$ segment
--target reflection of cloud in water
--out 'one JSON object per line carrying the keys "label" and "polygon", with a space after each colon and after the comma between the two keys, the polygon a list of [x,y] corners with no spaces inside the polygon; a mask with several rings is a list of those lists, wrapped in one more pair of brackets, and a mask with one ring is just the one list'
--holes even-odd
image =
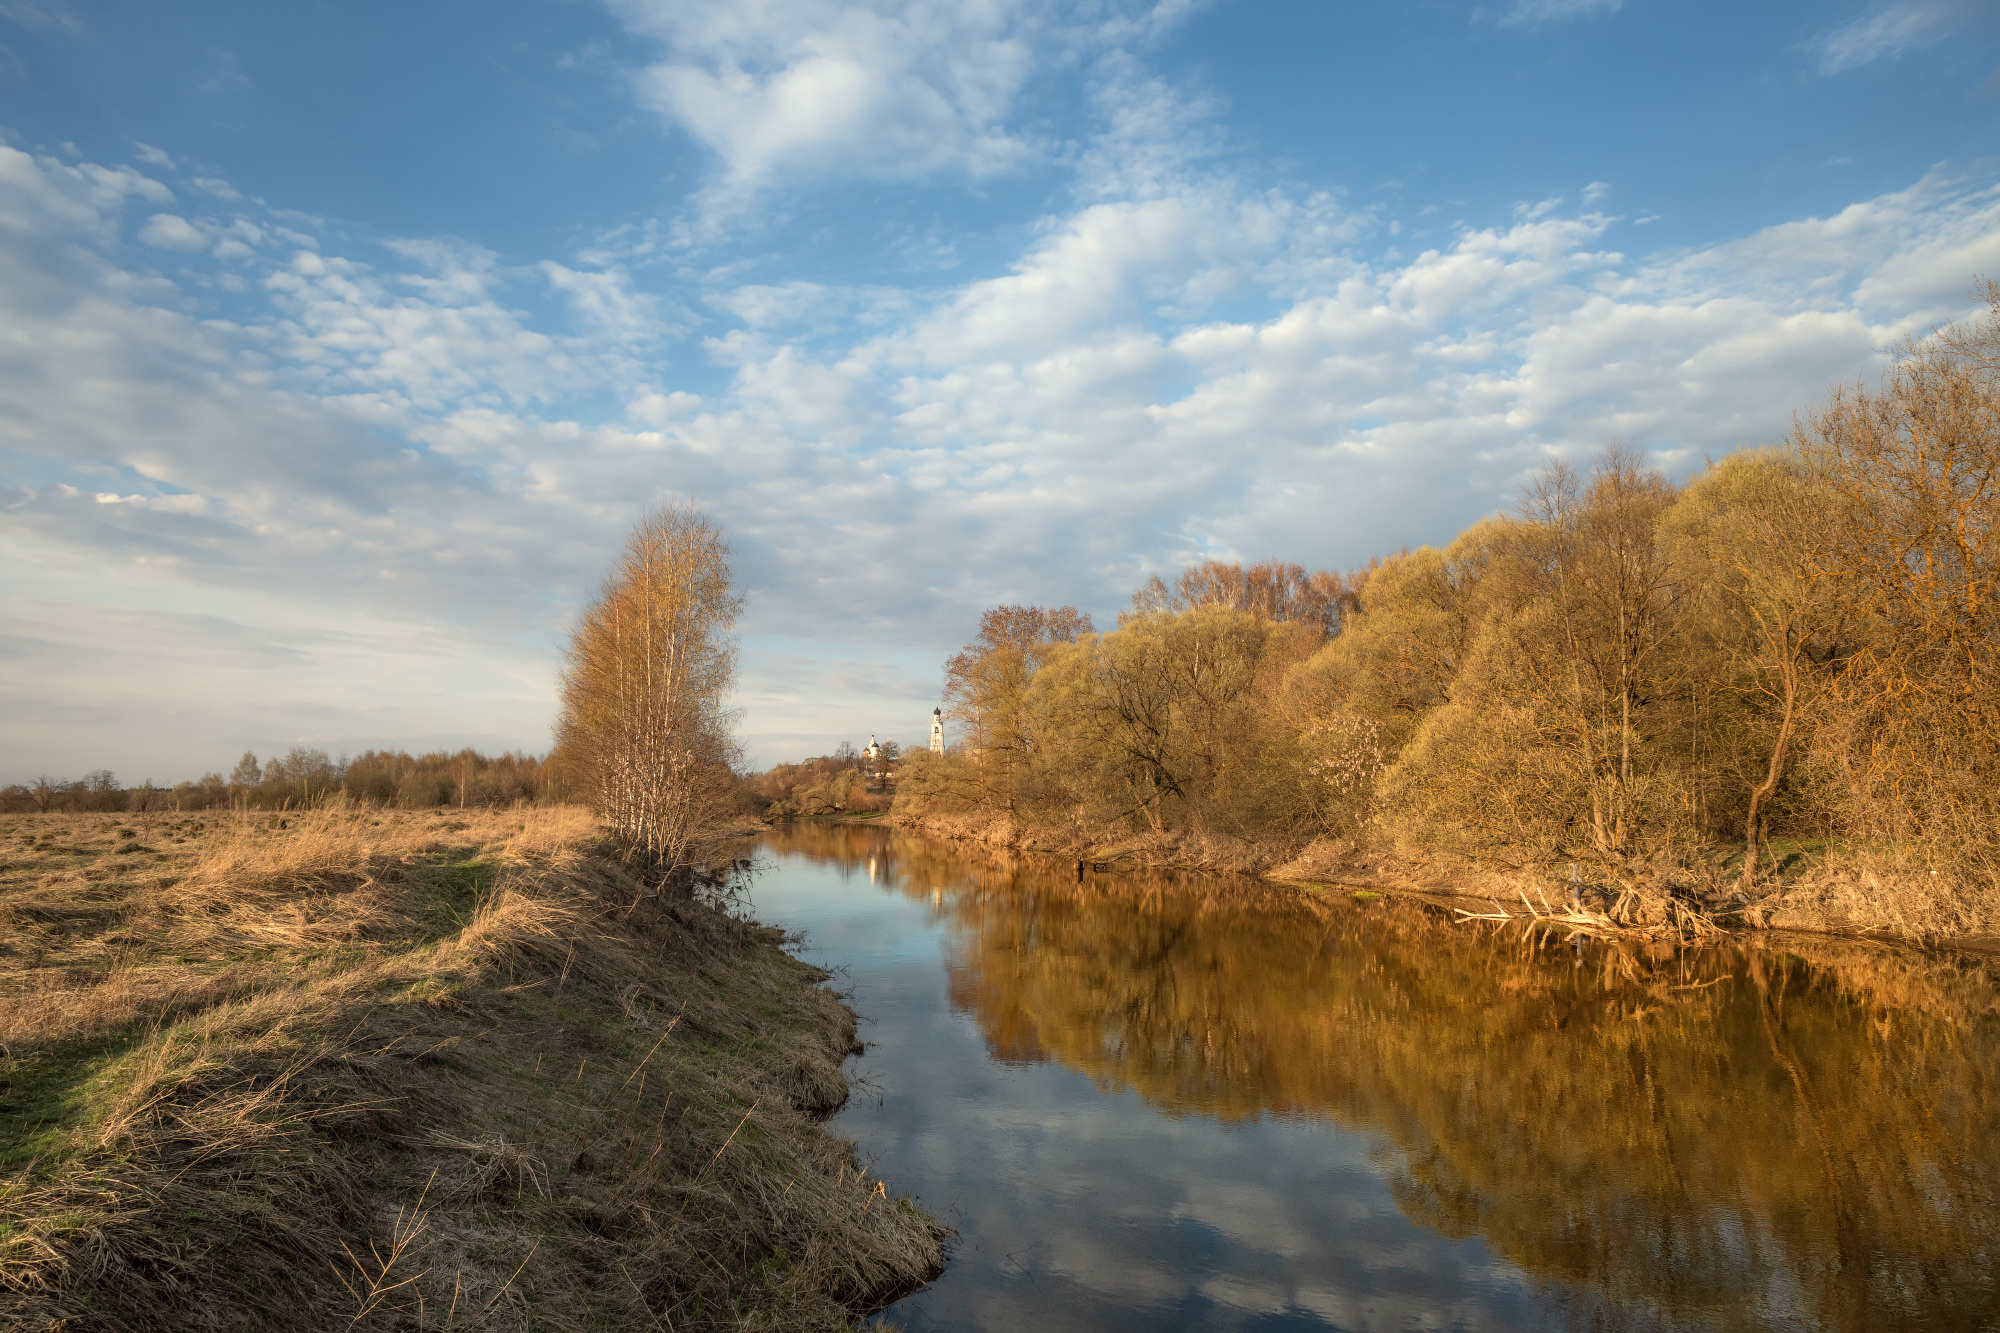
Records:
{"label": "reflection of cloud in water", "polygon": [[1521,1273],[1476,1242],[1448,1240],[1404,1219],[1383,1180],[1373,1140],[1309,1122],[1273,1120],[1225,1127],[1207,1118],[1165,1116],[1134,1092],[1105,1095],[1087,1078],[1052,1061],[1005,1065],[990,1058],[977,1022],[948,1004],[930,893],[903,899],[855,890],[854,868],[880,832],[835,828],[814,848],[825,860],[812,872],[780,870],[761,877],[754,892],[763,919],[808,929],[816,958],[848,968],[869,1048],[857,1067],[869,1079],[835,1128],[856,1138],[874,1169],[961,1230],[946,1277],[896,1310],[914,1328],[1073,1330],[1182,1327],[1509,1328],[1537,1326],[1535,1307]]}
{"label": "reflection of cloud in water", "polygon": [[883,1094],[842,1118],[892,1181],[951,1213],[964,1242],[944,1281],[908,1304],[917,1326],[1068,1327],[1706,1327],[1956,1325],[1994,1313],[1996,1071],[1992,981],[1983,968],[1825,941],[1788,951],[1592,952],[1583,968],[1513,938],[1443,927],[1407,903],[1361,908],[1280,891],[1104,876],[1087,886],[868,830],[818,829],[785,846],[846,875],[866,851],[892,890],[822,897],[826,958],[851,964]]}
{"label": "reflection of cloud in water", "polygon": [[[924,1091],[842,1119],[841,1127],[882,1154],[877,1168],[896,1181],[923,1180],[928,1203],[950,1197],[965,1236],[946,1281],[907,1305],[917,1327],[971,1320],[987,1328],[1088,1329],[1200,1325],[1231,1328],[1274,1313],[1306,1325],[1338,1306],[1344,1327],[1531,1326],[1532,1318],[1507,1319],[1499,1306],[1512,1305],[1525,1316],[1518,1273],[1474,1244],[1450,1242],[1406,1221],[1369,1163],[1365,1144],[1323,1127],[1269,1125],[1224,1132],[1209,1120],[1161,1118],[1133,1094],[1105,1097],[1073,1074],[1048,1066],[1007,1071],[1002,1090],[951,1076],[956,1062],[931,1060],[923,1068]],[[885,1048],[905,1034],[883,1031]]]}

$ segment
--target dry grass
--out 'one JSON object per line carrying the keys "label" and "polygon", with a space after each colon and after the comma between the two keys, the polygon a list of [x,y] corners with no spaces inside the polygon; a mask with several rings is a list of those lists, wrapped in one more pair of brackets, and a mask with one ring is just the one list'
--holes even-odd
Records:
{"label": "dry grass", "polygon": [[816,1124],[846,1097],[839,1066],[853,1040],[853,1018],[769,932],[704,902],[641,900],[580,810],[402,814],[338,809],[293,817],[22,816],[0,819],[0,1311],[10,1325],[88,1329],[438,1327],[840,1328],[936,1272],[938,1227],[857,1168],[851,1149]]}
{"label": "dry grass", "polygon": [[1774,927],[1869,934],[1929,942],[1992,942],[2000,932],[2000,887],[1990,869],[1948,862],[1937,868],[1849,847],[1838,846],[1800,856],[1793,873],[1774,883],[1759,904],[1761,918]]}

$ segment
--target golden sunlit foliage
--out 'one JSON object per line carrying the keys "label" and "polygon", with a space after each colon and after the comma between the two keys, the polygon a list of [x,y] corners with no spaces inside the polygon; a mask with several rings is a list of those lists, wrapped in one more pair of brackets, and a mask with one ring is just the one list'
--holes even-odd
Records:
{"label": "golden sunlit foliage", "polygon": [[1209,605],[1247,612],[1266,620],[1298,622],[1316,626],[1326,633],[1336,632],[1343,615],[1353,609],[1357,579],[1331,571],[1307,571],[1296,563],[1265,561],[1248,566],[1211,560],[1186,568],[1170,588],[1156,575],[1134,596],[1134,609],[1149,612],[1179,612]]}
{"label": "golden sunlit foliage", "polygon": [[1839,537],[1822,558],[1837,575],[1853,626],[1840,651],[1839,670],[1828,674],[1828,725],[1816,754],[1840,819],[1860,836],[1921,849],[1927,860],[1960,864],[1969,848],[1989,849],[2000,826],[2000,284],[1986,284],[1987,315],[1905,348],[1899,364],[1879,391],[1843,390],[1799,425],[1796,448],[1829,463]]}
{"label": "golden sunlit foliage", "polygon": [[2000,924],[2000,293],[1987,283],[1980,317],[1903,346],[1879,388],[1840,387],[1778,446],[1735,453],[1678,486],[1615,444],[1582,473],[1556,461],[1528,487],[1517,513],[1483,520],[1446,547],[1401,552],[1348,579],[1271,563],[1244,569],[1211,563],[1141,589],[1116,629],[1100,634],[1073,609],[998,608],[949,667],[948,703],[964,744],[906,778],[897,808],[913,817],[987,815],[1023,826],[1257,840],[1281,850],[1332,837],[1527,869],[1577,862],[1607,880],[1691,865],[1750,901],[1768,873],[1773,838],[1803,846],[1917,908],[1891,913],[1911,929],[1968,930]]}
{"label": "golden sunlit foliage", "polygon": [[628,852],[646,862],[662,880],[682,874],[703,860],[733,808],[735,748],[724,706],[736,662],[736,643],[731,631],[743,603],[731,586],[728,552],[720,533],[705,515],[689,505],[669,504],[642,515],[596,600],[586,608],[572,636],[561,681],[562,710],[557,725],[558,754],[564,770]]}

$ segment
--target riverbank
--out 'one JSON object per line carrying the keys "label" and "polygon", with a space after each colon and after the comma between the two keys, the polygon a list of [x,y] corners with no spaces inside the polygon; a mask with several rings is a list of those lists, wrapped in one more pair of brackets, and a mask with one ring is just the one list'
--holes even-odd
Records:
{"label": "riverbank", "polygon": [[484,812],[330,810],[299,816],[11,816],[0,821],[0,1310],[11,1324],[73,1328],[627,1327],[838,1329],[935,1275],[942,1229],[860,1166],[820,1122],[847,1098],[840,1063],[854,1046],[854,1018],[779,936],[711,903],[643,899],[580,809]]}
{"label": "riverbank", "polygon": [[1572,915],[1605,931],[1691,936],[1769,928],[2000,952],[2000,912],[1978,887],[1946,884],[1926,870],[1893,870],[1832,849],[1800,849],[1779,856],[1751,895],[1740,892],[1736,858],[1635,867],[1613,877],[1589,866],[1577,867],[1579,913],[1572,908],[1568,875],[1534,867],[1484,865],[1450,857],[1419,858],[1339,839],[1317,839],[1305,844],[1170,833],[1133,833],[1076,825],[1030,828],[1004,816],[898,811],[890,818],[899,828],[950,843],[1052,856],[1096,870],[1158,869],[1233,874],[1320,890],[1409,895],[1489,914],[1554,919]]}

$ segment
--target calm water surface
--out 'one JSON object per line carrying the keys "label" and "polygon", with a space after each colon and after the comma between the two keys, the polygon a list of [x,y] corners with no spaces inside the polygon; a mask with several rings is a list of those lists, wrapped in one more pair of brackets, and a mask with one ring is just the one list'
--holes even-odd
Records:
{"label": "calm water surface", "polygon": [[962,854],[867,826],[802,827],[766,838],[752,895],[760,919],[804,932],[801,954],[834,971],[864,1020],[855,1096],[834,1123],[876,1171],[960,1232],[946,1274],[884,1316],[909,1329],[1070,1329],[1999,1328],[2000,1013],[1988,964],[1861,944],[1805,940],[1752,949],[1582,948],[1492,927],[1452,925],[1416,903],[1306,895],[1243,883],[1067,873]]}

